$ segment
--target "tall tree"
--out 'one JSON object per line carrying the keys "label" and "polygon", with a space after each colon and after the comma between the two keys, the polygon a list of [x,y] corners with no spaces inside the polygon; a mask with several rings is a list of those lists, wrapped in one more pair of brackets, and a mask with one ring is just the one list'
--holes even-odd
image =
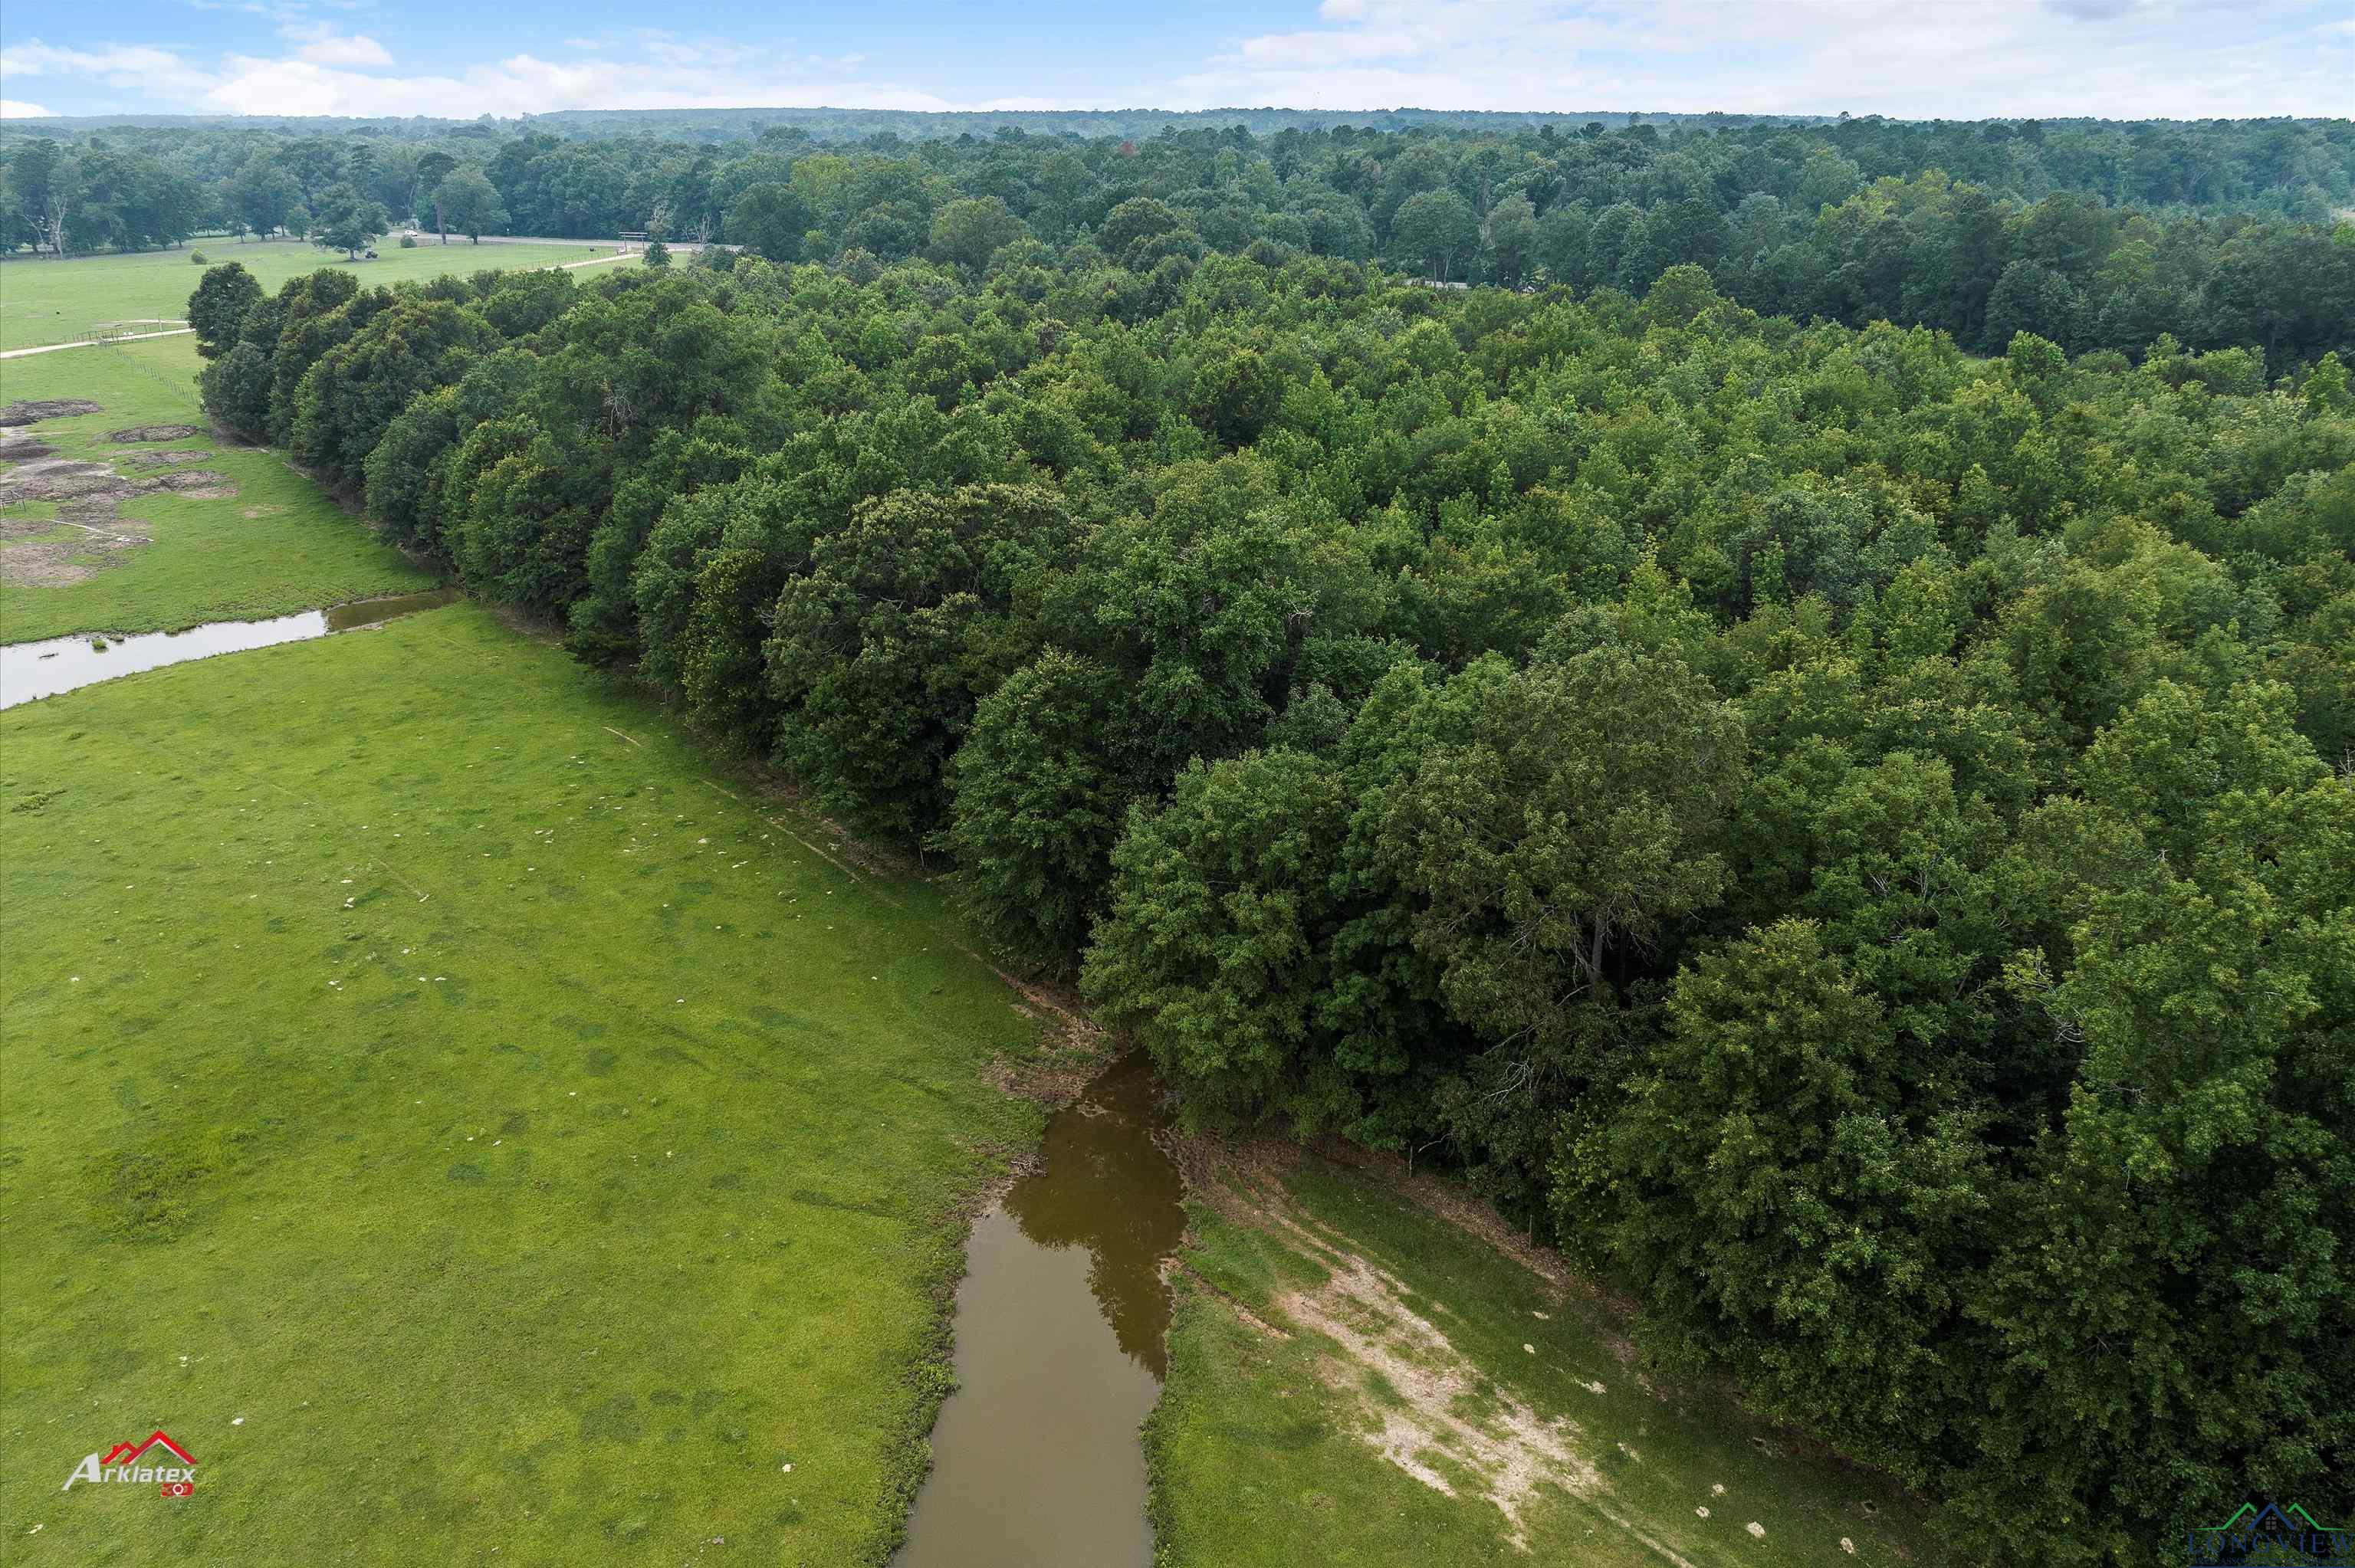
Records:
{"label": "tall tree", "polygon": [[458,167],[458,160],[449,153],[437,148],[420,153],[415,162],[411,181],[407,191],[408,216],[413,218],[421,217],[432,206],[432,194],[442,182]]}
{"label": "tall tree", "polygon": [[727,212],[725,239],[775,263],[791,263],[802,259],[805,233],[811,223],[807,206],[789,184],[766,182],[748,187]]}
{"label": "tall tree", "polygon": [[186,318],[197,337],[199,356],[208,359],[218,357],[239,341],[248,312],[263,297],[260,285],[240,263],[233,261],[208,269],[188,302]]}
{"label": "tall tree", "polygon": [[1409,196],[1399,207],[1391,222],[1391,253],[1404,261],[1422,267],[1429,277],[1443,281],[1454,278],[1476,251],[1480,238],[1478,221],[1468,205],[1451,190],[1426,190]]}
{"label": "tall tree", "polygon": [[477,245],[483,234],[506,228],[510,217],[496,188],[480,170],[469,167],[452,172],[433,190],[432,199],[435,212],[437,228],[445,245],[451,229],[464,233]]}
{"label": "tall tree", "polygon": [[349,260],[357,260],[359,251],[385,233],[390,221],[382,204],[361,196],[351,185],[339,183],[322,191],[313,215],[313,241],[323,248],[346,249]]}

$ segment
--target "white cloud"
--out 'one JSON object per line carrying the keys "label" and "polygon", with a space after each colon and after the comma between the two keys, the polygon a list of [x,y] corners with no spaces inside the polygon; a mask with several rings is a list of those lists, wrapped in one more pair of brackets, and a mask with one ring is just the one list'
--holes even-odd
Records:
{"label": "white cloud", "polygon": [[52,111],[39,104],[22,101],[0,98],[0,120],[52,117]]}
{"label": "white cloud", "polygon": [[133,90],[167,101],[186,102],[197,97],[213,80],[210,75],[187,65],[174,50],[149,46],[104,46],[92,49],[60,48],[36,39],[0,47],[0,79],[39,76],[93,79],[118,89]]}
{"label": "white cloud", "polygon": [[1183,109],[1264,104],[1335,108],[1722,111],[1732,112],[1879,112],[1907,117],[2345,115],[2355,101],[2355,51],[2310,46],[2313,7],[2304,0],[2240,0],[2225,7],[2197,0],[1976,0],[1923,5],[1915,0],[1782,0],[1754,6],[1715,0],[1323,0],[1319,26],[1246,37],[1195,71],[1177,77],[1160,101]]}
{"label": "white cloud", "polygon": [[229,113],[364,115],[389,111],[452,118],[547,112],[575,108],[631,109],[769,106],[814,107],[854,103],[874,107],[940,111],[956,106],[932,93],[889,82],[773,79],[750,71],[598,58],[550,61],[524,53],[451,75],[395,76],[360,72],[298,58],[273,59],[232,55],[201,95],[203,106]]}
{"label": "white cloud", "polygon": [[389,67],[394,63],[390,53],[373,37],[341,34],[331,25],[292,20],[280,27],[281,36],[300,45],[295,58],[314,65],[353,68]]}
{"label": "white cloud", "polygon": [[[442,74],[392,74],[393,57],[377,39],[290,17],[279,30],[294,49],[284,57],[230,52],[208,69],[176,49],[153,45],[57,48],[37,39],[0,49],[0,70],[9,75],[82,79],[136,94],[144,108],[298,116],[365,116],[389,112],[465,119],[487,113],[504,117],[570,109],[629,109],[850,106],[936,111],[968,107],[924,89],[864,75],[857,55],[828,58],[763,47],[641,30],[613,53],[613,40],[572,41],[572,58],[552,60],[524,53]],[[1062,100],[1028,100],[1025,107],[1068,107]]]}
{"label": "white cloud", "polygon": [[[2347,0],[1319,0],[1302,25],[1235,38],[1209,58],[1159,62],[1172,76],[1111,81],[1086,96],[1035,95],[1017,78],[964,97],[889,77],[858,54],[818,56],[781,39],[757,44],[642,26],[583,33],[555,45],[557,58],[525,52],[430,73],[400,74],[383,43],[312,19],[321,7],[357,8],[357,0],[185,0],[202,8],[261,8],[281,24],[286,54],[231,53],[207,64],[185,48],[152,44],[55,48],[37,40],[0,49],[0,71],[104,84],[145,107],[268,114],[504,116],[581,108],[868,107],[914,110],[1101,108],[1121,103],[1197,110],[1232,107],[1720,111],[1740,113],[1879,112],[1907,117],[2346,115],[2355,104],[2355,24],[2330,17]],[[74,86],[41,95],[64,101]]]}

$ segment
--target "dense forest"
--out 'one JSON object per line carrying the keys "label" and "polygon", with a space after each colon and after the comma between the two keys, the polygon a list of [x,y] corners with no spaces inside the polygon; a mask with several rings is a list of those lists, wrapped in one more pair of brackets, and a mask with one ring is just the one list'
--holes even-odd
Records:
{"label": "dense forest", "polygon": [[[634,669],[718,743],[786,769],[825,811],[937,861],[985,930],[1146,1044],[1196,1119],[1339,1135],[1453,1168],[1516,1222],[1639,1295],[1646,1350],[1666,1366],[1730,1368],[1758,1405],[1925,1489],[1955,1542],[1987,1562],[2140,1563],[2253,1491],[2355,1514],[2355,395],[2348,375],[2355,228],[2126,211],[2081,190],[2023,202],[1938,173],[1900,177],[1861,159],[1870,130],[1646,138],[1642,128],[1579,137],[1181,134],[1130,152],[1012,139],[841,155],[771,143],[690,173],[751,249],[603,277],[490,273],[387,291],[328,268],[266,297],[235,264],[211,270],[191,302],[212,416],[293,456],[478,594],[560,625],[581,659]],[[1426,197],[1478,213],[1479,269],[1544,286],[1438,290],[1371,264]],[[511,207],[570,159],[654,157],[655,146],[518,139],[485,164]],[[1997,161],[2058,150],[1995,126],[1966,136]],[[1524,266],[1499,241],[1507,208],[1532,214]],[[1686,217],[1720,238],[1707,270],[1685,257]]]}
{"label": "dense forest", "polygon": [[[2254,344],[2274,371],[2355,342],[2355,254],[2332,231],[2355,199],[2355,125],[2346,122],[1731,122],[1466,127],[1445,116],[1399,132],[1345,124],[1256,137],[1241,124],[1131,138],[1001,132],[909,143],[890,132],[832,146],[789,121],[720,140],[726,116],[705,117],[705,136],[588,133],[629,116],[549,117],[575,134],[523,124],[376,122],[336,134],[291,134],[258,125],[107,126],[65,139],[7,132],[4,246],[63,252],[173,244],[202,230],[305,235],[348,251],[405,217],[445,234],[604,238],[628,230],[749,247],[769,260],[890,265],[920,256],[975,274],[1010,240],[1085,248],[1140,276],[1213,252],[1379,261],[1438,281],[1642,291],[1670,267],[1703,266],[1721,292],[1763,314],[1939,326],[1968,350],[1999,354],[2016,331],[2030,330],[2069,350],[2138,351],[2162,330],[2190,349]],[[648,131],[683,132],[698,115],[644,116]]]}

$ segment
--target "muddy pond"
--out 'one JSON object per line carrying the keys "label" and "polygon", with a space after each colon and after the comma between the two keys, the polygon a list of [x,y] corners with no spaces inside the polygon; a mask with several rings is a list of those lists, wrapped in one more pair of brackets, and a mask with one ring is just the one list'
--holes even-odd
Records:
{"label": "muddy pond", "polygon": [[917,1499],[895,1568],[1150,1568],[1153,1542],[1146,1511],[1146,1477],[1138,1427],[1155,1405],[1166,1371],[1170,1298],[1160,1267],[1178,1247],[1185,1224],[1178,1171],[1155,1138],[1169,1118],[1143,1054],[1122,1059],[1049,1121],[1040,1164],[975,1223],[954,1315],[956,1390],[943,1405],[932,1439],[934,1463]]}
{"label": "muddy pond", "polygon": [[106,680],[215,655],[307,640],[376,624],[455,601],[459,591],[446,588],[416,594],[361,600],[328,609],[254,620],[208,623],[181,632],[140,634],[120,638],[78,635],[0,646],[0,709],[48,697]]}

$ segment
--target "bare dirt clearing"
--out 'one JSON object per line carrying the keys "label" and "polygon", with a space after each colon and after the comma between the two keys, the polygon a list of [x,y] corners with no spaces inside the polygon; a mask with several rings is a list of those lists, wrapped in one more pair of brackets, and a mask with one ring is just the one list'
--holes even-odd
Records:
{"label": "bare dirt clearing", "polygon": [[[208,450],[127,453],[124,460],[168,471],[125,475],[111,462],[56,457],[52,449],[31,436],[14,436],[0,443],[0,456],[15,460],[15,465],[0,474],[0,511],[21,503],[59,503],[54,517],[0,516],[0,582],[21,587],[59,587],[86,580],[119,559],[123,552],[150,542],[150,535],[121,513],[124,502],[165,492],[194,499],[226,499],[238,493],[228,475],[209,469],[175,467],[212,457]],[[103,411],[101,406],[80,399],[12,404],[2,417],[15,423]],[[175,440],[198,432],[197,426],[155,425],[113,432],[108,439],[116,441]],[[53,537],[61,529],[73,531],[68,537]]]}
{"label": "bare dirt clearing", "polygon": [[186,424],[153,424],[133,427],[110,432],[105,439],[108,442],[120,443],[157,442],[183,439],[203,433],[199,426]]}
{"label": "bare dirt clearing", "polygon": [[[1272,1302],[1278,1320],[1330,1340],[1338,1353],[1320,1359],[1316,1372],[1330,1391],[1356,1404],[1358,1435],[1384,1457],[1420,1482],[1451,1498],[1468,1491],[1492,1502],[1508,1522],[1508,1541],[1528,1551],[1527,1511],[1544,1485],[1591,1495],[1605,1487],[1597,1467],[1572,1445],[1582,1429],[1565,1416],[1546,1417],[1482,1372],[1437,1324],[1409,1303],[1416,1292],[1296,1210],[1284,1194],[1279,1172],[1297,1153],[1273,1144],[1255,1143],[1207,1159],[1198,1141],[1184,1162],[1192,1193],[1237,1221],[1277,1233],[1326,1270],[1318,1285],[1281,1293]],[[1369,1391],[1369,1372],[1378,1381],[1379,1393]],[[1263,1330],[1284,1330],[1252,1318]]]}
{"label": "bare dirt clearing", "polygon": [[177,465],[208,460],[216,456],[212,449],[195,449],[191,448],[125,453],[121,461],[144,465]]}
{"label": "bare dirt clearing", "polygon": [[84,399],[52,399],[48,400],[20,400],[0,408],[0,428],[23,426],[45,419],[94,414],[104,411],[101,405]]}
{"label": "bare dirt clearing", "polygon": [[1176,1140],[1189,1203],[1189,1240],[1169,1272],[1179,1302],[1172,1334],[1173,1377],[1147,1442],[1163,1479],[1157,1505],[1174,1562],[1279,1568],[1299,1562],[1588,1563],[1594,1568],[1687,1568],[1739,1562],[1764,1568],[1849,1559],[1890,1563],[1943,1562],[1918,1533],[1921,1510],[1893,1480],[1788,1444],[1787,1435],[1746,1412],[1728,1387],[1647,1378],[1635,1361],[1623,1304],[1490,1215],[1468,1195],[1391,1159],[1342,1158],[1279,1139],[1196,1135]]}

